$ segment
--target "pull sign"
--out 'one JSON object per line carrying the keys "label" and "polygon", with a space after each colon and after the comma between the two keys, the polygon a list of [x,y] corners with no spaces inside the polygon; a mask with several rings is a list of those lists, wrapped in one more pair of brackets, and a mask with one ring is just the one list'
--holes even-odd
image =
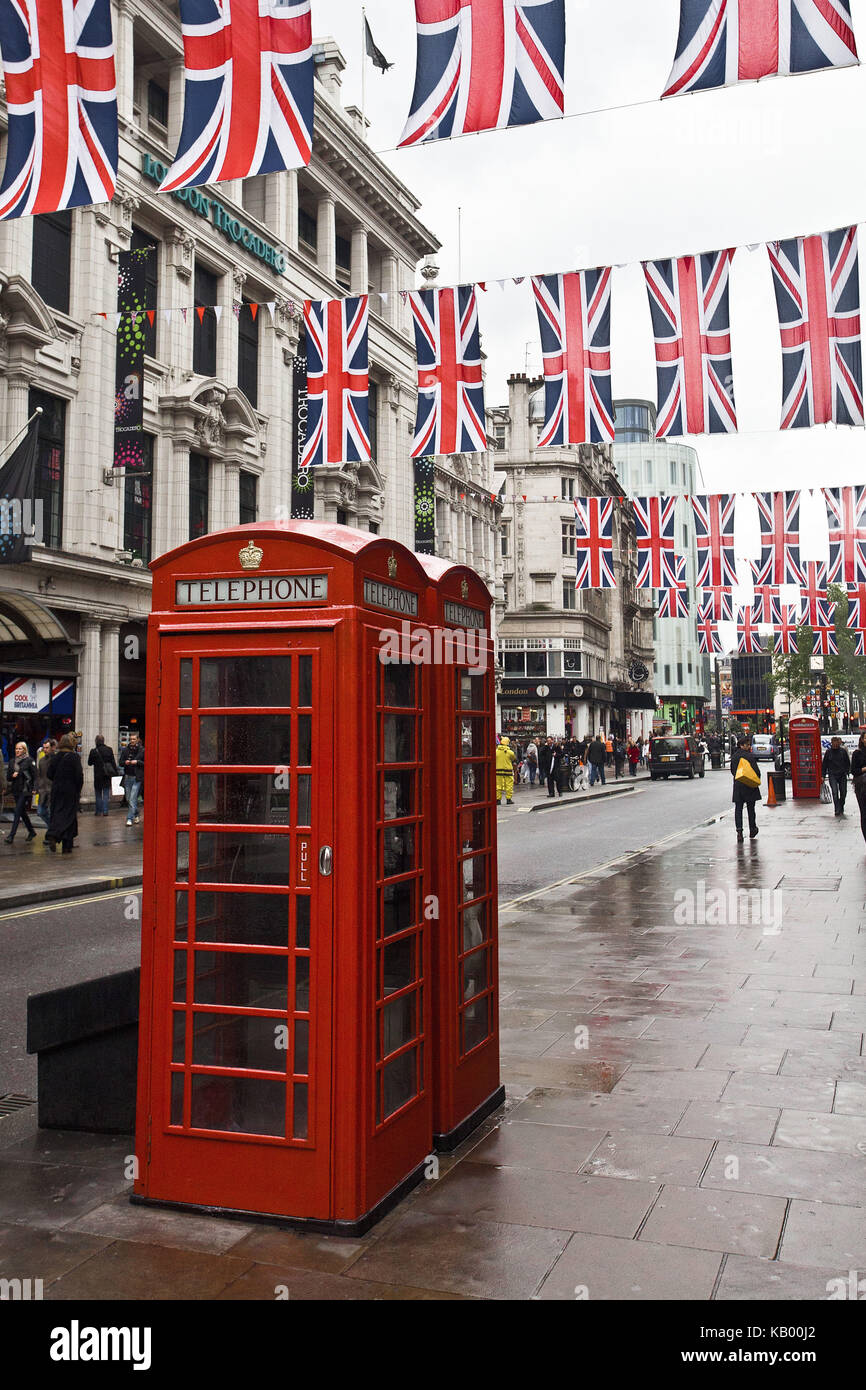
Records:
{"label": "pull sign", "polygon": [[333,858],[331,846],[325,846],[320,849],[319,858],[319,871],[322,876],[330,876],[332,871],[332,860]]}
{"label": "pull sign", "polygon": [[310,845],[309,838],[299,837],[298,844],[298,885],[301,887],[308,887],[310,883]]}

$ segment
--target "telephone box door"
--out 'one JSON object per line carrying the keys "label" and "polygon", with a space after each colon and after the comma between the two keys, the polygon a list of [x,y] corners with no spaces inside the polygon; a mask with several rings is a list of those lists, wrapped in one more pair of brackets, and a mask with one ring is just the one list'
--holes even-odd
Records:
{"label": "telephone box door", "polygon": [[330,1036],[331,1032],[331,854],[333,821],[333,634],[284,631],[163,636],[161,646],[158,753],[147,797],[156,819],[156,878],[153,893],[151,1002],[152,1066],[138,1103],[147,1105],[148,1153],[137,1190],[152,1199],[327,1219],[331,1208]]}

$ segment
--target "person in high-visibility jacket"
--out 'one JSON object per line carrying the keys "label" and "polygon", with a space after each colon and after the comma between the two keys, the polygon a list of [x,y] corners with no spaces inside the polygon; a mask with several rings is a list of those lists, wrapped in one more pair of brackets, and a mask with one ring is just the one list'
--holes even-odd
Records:
{"label": "person in high-visibility jacket", "polygon": [[511,747],[509,738],[503,736],[496,749],[496,772],[497,804],[501,803],[502,795],[506,797],[507,804],[513,804],[514,767],[517,760],[515,752]]}

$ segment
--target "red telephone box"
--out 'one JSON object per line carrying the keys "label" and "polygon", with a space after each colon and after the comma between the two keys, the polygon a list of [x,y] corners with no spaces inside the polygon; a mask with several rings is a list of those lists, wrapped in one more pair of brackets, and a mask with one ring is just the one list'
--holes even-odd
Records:
{"label": "red telephone box", "polygon": [[[431,1147],[440,1009],[432,966],[436,924],[425,912],[436,874],[436,816],[434,708],[441,689],[430,664],[382,660],[383,640],[410,627],[431,637],[432,581],[415,556],[400,545],[343,527],[294,522],[259,524],[204,537],[155,560],[148,652],[149,811],[145,822],[137,1150],[140,1165],[133,1200],[263,1215],[328,1231],[363,1232],[421,1178]],[[459,1016],[467,1062],[486,1051],[475,998],[494,1016],[491,987],[496,958],[491,936],[477,990],[446,1007],[452,1036]],[[457,799],[457,769],[474,765],[451,756],[452,801],[477,820],[491,923],[495,877],[488,800]],[[478,749],[493,726],[490,674],[469,700],[480,726]],[[451,684],[448,720],[454,730],[464,686]],[[451,820],[448,854],[453,866],[464,864]],[[465,949],[453,956],[468,981]]]}
{"label": "red telephone box", "polygon": [[819,719],[808,714],[791,717],[789,724],[789,730],[792,776],[792,792],[795,799],[820,799],[822,780],[822,750]]}
{"label": "red telephone box", "polygon": [[506,1097],[499,1078],[497,907],[494,656],[490,633],[491,595],[474,571],[429,557],[419,557],[432,582],[430,619],[440,633],[443,650],[434,667],[435,713],[434,803],[437,815],[436,878],[440,920],[433,944],[433,1039],[435,1074],[433,1105],[434,1144],[441,1152],[455,1148]]}

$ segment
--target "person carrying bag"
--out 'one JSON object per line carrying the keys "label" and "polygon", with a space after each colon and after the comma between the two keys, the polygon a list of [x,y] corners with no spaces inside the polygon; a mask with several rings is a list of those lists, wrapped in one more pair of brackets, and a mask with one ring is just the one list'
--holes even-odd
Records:
{"label": "person carrying bag", "polygon": [[733,794],[732,799],[735,809],[735,824],[738,842],[743,842],[743,811],[745,807],[748,815],[750,838],[754,838],[759,834],[756,818],[756,804],[761,798],[761,774],[756,760],[749,748],[749,739],[743,738],[732,758],[731,769],[733,776]]}

